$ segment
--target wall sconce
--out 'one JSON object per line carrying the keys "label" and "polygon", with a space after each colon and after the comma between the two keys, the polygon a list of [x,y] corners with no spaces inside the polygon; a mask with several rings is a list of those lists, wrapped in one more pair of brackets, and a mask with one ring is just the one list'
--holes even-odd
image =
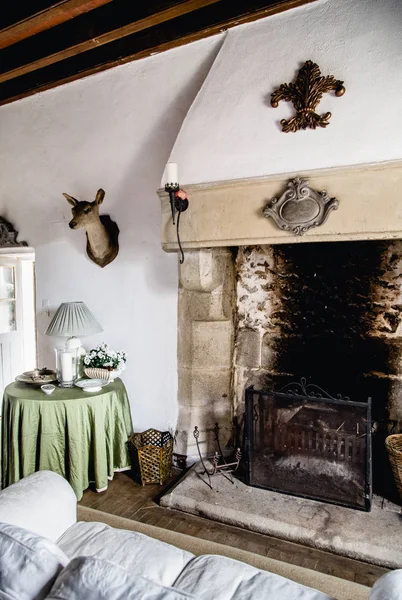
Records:
{"label": "wall sconce", "polygon": [[[180,189],[178,181],[178,168],[176,163],[170,162],[166,164],[165,175],[166,173],[165,191],[169,193],[172,216],[172,222],[174,226],[176,223],[177,238],[181,256],[180,260],[180,264],[183,264],[184,260],[184,255],[180,240],[179,229],[180,217],[181,213],[187,210],[189,203],[186,192]],[[177,221],[175,224],[175,216],[177,210]]]}

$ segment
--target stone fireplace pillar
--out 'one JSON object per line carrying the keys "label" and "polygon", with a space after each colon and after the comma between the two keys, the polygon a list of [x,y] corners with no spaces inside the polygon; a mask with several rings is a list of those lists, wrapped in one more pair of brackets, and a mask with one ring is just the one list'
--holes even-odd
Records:
{"label": "stone fireplace pillar", "polygon": [[195,425],[199,427],[201,447],[203,454],[213,453],[215,449],[213,431],[216,422],[220,425],[222,449],[231,442],[232,434],[233,407],[231,398],[234,321],[235,282],[233,258],[229,249],[225,248],[204,249],[186,251],[185,260],[180,268],[178,306],[178,393],[179,413],[176,440],[176,452],[196,457],[197,452],[193,432]]}

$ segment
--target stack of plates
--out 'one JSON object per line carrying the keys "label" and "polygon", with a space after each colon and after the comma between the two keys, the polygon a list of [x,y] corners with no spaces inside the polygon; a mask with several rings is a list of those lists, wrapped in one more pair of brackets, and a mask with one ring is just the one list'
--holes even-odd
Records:
{"label": "stack of plates", "polygon": [[40,386],[44,384],[48,384],[57,381],[57,377],[55,371],[44,368],[42,369],[35,369],[31,371],[25,372],[15,378],[17,382],[23,383],[36,386]]}
{"label": "stack of plates", "polygon": [[76,386],[81,388],[84,392],[98,392],[110,382],[102,379],[83,379],[75,382]]}

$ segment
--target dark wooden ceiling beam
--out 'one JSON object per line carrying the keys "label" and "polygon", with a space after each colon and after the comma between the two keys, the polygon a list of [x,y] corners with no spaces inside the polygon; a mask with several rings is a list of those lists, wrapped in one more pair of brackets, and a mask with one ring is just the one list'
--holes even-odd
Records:
{"label": "dark wooden ceiling beam", "polygon": [[91,38],[79,43],[24,65],[18,67],[0,74],[0,83],[7,81],[80,54],[92,50],[101,46],[157,25],[171,20],[199,9],[219,2],[221,0],[184,0],[181,3],[133,22],[125,25],[119,28]]}
{"label": "dark wooden ceiling beam", "polygon": [[2,49],[19,42],[25,39],[76,17],[87,12],[97,8],[112,1],[113,0],[64,0],[47,8],[36,14],[32,15],[21,21],[0,30],[0,49]]}
{"label": "dark wooden ceiling beam", "polygon": [[70,82],[101,71],[155,54],[211,36],[236,26],[253,21],[316,1],[316,0],[239,0],[222,0],[216,4],[188,14],[102,46],[90,51],[67,59],[0,84],[0,105]]}

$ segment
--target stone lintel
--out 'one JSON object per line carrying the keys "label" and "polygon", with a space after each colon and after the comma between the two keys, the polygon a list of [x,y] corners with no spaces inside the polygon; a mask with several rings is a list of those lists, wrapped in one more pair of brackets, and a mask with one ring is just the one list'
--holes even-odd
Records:
{"label": "stone lintel", "polygon": [[[183,215],[180,223],[182,244],[185,249],[308,242],[395,239],[402,238],[402,212],[400,208],[400,190],[402,186],[402,160],[388,162],[282,174],[258,178],[188,185],[186,189],[190,204],[188,209]],[[268,200],[281,195],[288,181],[296,177],[306,178],[311,187],[319,191],[326,190],[330,196],[339,199],[339,208],[331,213],[326,223],[309,231],[301,236],[282,230],[270,219],[265,218],[263,212]],[[159,190],[162,212],[161,240],[163,249],[167,251],[177,251],[178,247],[175,229],[172,225],[169,198],[164,190]]]}

